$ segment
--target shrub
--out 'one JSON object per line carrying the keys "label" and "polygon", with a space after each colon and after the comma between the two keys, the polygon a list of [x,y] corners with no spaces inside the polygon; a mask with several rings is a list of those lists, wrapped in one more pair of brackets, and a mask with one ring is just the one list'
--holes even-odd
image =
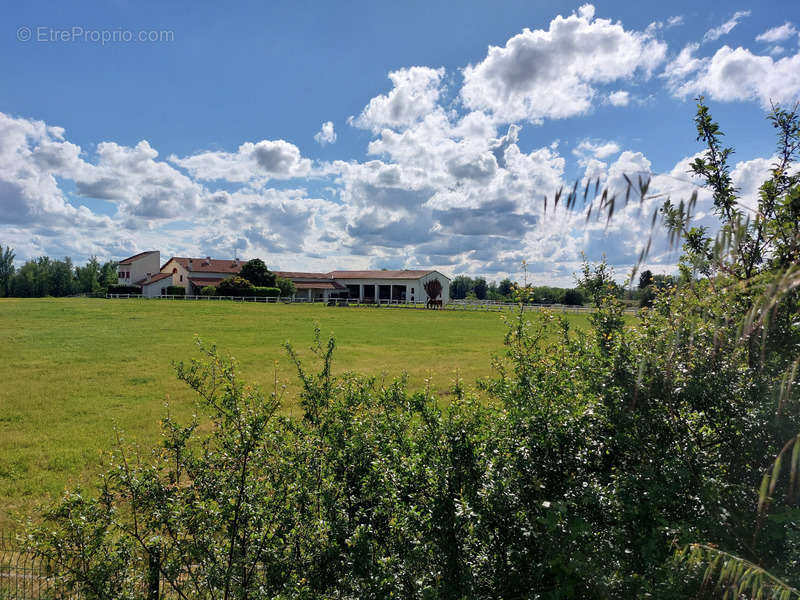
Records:
{"label": "shrub", "polygon": [[199,295],[206,296],[216,296],[217,294],[217,290],[216,286],[210,286],[212,285],[208,286],[204,286],[201,290]]}
{"label": "shrub", "polygon": [[173,296],[184,296],[186,293],[186,288],[183,286],[168,286],[166,289],[166,294]]}
{"label": "shrub", "polygon": [[279,288],[281,297],[289,297],[293,296],[296,292],[296,287],[294,283],[291,279],[285,278],[277,277],[276,282],[276,286]]}
{"label": "shrub", "polygon": [[218,296],[251,296],[254,285],[247,280],[239,276],[235,276],[235,275],[222,280],[216,287]]}
{"label": "shrub", "polygon": [[141,287],[137,286],[128,285],[122,284],[113,284],[108,286],[108,294],[141,294],[142,292]]}
{"label": "shrub", "polygon": [[252,293],[249,295],[256,297],[276,297],[280,296],[280,289],[277,287],[258,286],[253,288]]}
{"label": "shrub", "polygon": [[579,290],[573,289],[568,289],[564,294],[562,302],[566,305],[577,306],[583,305],[584,300],[583,296]]}
{"label": "shrub", "polygon": [[276,275],[268,269],[265,263],[260,259],[256,258],[249,261],[243,265],[239,275],[243,278],[248,280],[255,286],[270,287],[274,287],[276,283]]}

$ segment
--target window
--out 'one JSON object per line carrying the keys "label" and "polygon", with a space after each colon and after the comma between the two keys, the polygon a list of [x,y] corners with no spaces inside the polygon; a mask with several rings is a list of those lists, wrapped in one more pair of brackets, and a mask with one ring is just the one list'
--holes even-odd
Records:
{"label": "window", "polygon": [[183,277],[182,273],[179,277],[179,281],[182,282],[183,282]]}
{"label": "window", "polygon": [[413,295],[415,292],[413,286],[410,290],[411,295]]}

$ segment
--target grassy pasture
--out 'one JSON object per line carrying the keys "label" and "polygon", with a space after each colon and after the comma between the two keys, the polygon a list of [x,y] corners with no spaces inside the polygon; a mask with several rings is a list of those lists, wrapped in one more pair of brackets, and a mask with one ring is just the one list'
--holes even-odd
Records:
{"label": "grassy pasture", "polygon": [[[406,370],[412,388],[422,388],[427,377],[436,391],[447,392],[458,370],[466,383],[491,373],[491,355],[501,350],[505,327],[498,313],[359,308],[334,308],[325,306],[83,299],[0,299],[0,530],[10,525],[12,512],[29,510],[38,502],[59,494],[65,486],[91,481],[99,466],[102,452],[114,446],[114,424],[124,432],[125,439],[147,447],[157,440],[159,418],[165,414],[165,401],[172,413],[186,418],[194,409],[194,399],[189,390],[175,379],[172,362],[197,356],[193,340],[196,335],[238,359],[244,378],[272,392],[276,372],[280,385],[287,385],[283,398],[285,412],[298,412],[296,376],[281,345],[288,340],[306,358],[316,322],[324,335],[334,334],[337,341],[335,372],[351,370],[390,379]],[[572,314],[567,317],[578,327],[586,326],[586,316]]]}

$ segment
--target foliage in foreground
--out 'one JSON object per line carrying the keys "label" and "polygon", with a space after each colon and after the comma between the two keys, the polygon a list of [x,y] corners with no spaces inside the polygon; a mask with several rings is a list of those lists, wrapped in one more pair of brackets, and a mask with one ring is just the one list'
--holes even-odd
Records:
{"label": "foliage in foreground", "polygon": [[[796,506],[776,498],[766,519],[755,514],[753,493],[771,460],[800,428],[796,392],[783,397],[779,419],[770,394],[779,384],[787,361],[740,343],[741,331],[729,318],[749,306],[750,291],[736,290],[710,296],[707,282],[659,299],[634,330],[622,327],[621,306],[611,297],[601,300],[591,333],[571,332],[566,322],[548,314],[531,323],[522,313],[509,321],[505,356],[498,358],[496,376],[481,383],[488,400],[477,400],[456,380],[451,403],[444,409],[428,392],[409,393],[401,379],[385,386],[370,378],[331,375],[334,341],[314,346],[320,365],[314,374],[295,361],[303,385],[301,418],[276,417],[279,389],[268,395],[239,381],[234,362],[201,345],[202,360],[178,366],[178,376],[198,392],[200,409],[212,419],[211,433],[165,418],[163,445],[147,457],[120,448],[96,493],[70,492],[30,534],[29,542],[54,561],[60,578],[89,598],[134,598],[141,593],[148,555],[159,556],[162,579],[184,598],[260,598],[371,597],[446,598],[481,597],[530,598],[687,597],[703,580],[699,569],[672,561],[676,546],[708,539],[797,586],[800,554]],[[553,330],[560,332],[557,342],[545,342]],[[755,527],[761,527],[757,547],[752,546]]]}
{"label": "foliage in foreground", "polygon": [[[318,369],[310,372],[288,347],[302,381],[302,417],[277,417],[280,389],[268,396],[238,380],[235,363],[201,344],[202,360],[178,366],[178,376],[197,392],[200,410],[211,419],[211,432],[165,418],[163,444],[148,457],[120,448],[95,494],[70,493],[27,534],[30,545],[52,561],[59,580],[88,598],[140,598],[148,563],[157,565],[169,591],[183,598],[584,598],[797,597],[800,584],[800,510],[797,505],[800,464],[800,394],[796,391],[800,351],[799,268],[796,262],[797,232],[791,231],[797,180],[782,181],[783,160],[763,188],[763,222],[739,224],[714,136],[719,132],[700,106],[697,128],[712,150],[697,170],[708,175],[728,242],[712,244],[704,231],[692,233],[683,206],[665,205],[667,225],[687,241],[683,285],[660,291],[635,328],[625,328],[620,304],[604,265],[584,268],[582,285],[597,306],[590,332],[574,332],[561,317],[520,313],[508,321],[504,355],[497,358],[494,376],[482,382],[480,399],[455,380],[451,400],[444,408],[428,391],[409,393],[402,378],[387,385],[371,378],[332,375],[333,341],[315,343]],[[796,113],[780,113],[782,127],[798,133]],[[773,224],[780,225],[780,234],[760,241]]]}

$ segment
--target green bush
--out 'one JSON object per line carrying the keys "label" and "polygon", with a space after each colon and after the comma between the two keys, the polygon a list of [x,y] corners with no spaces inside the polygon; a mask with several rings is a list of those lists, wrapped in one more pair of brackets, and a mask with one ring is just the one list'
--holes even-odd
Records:
{"label": "green bush", "polygon": [[108,294],[129,294],[134,295],[142,293],[141,287],[137,286],[128,285],[122,284],[113,284],[108,286]]}
{"label": "green bush", "polygon": [[204,286],[200,291],[200,295],[205,296],[216,296],[217,294],[217,290],[216,286],[210,286]]}
{"label": "green bush", "polygon": [[568,289],[563,296],[562,303],[566,305],[577,306],[583,305],[584,301],[583,296],[580,291],[573,289]]}
{"label": "green bush", "polygon": [[276,297],[280,296],[280,288],[276,287],[256,286],[258,287],[254,287],[251,295],[255,297]]}
{"label": "green bush", "polygon": [[294,283],[291,279],[278,277],[276,280],[276,285],[280,291],[280,296],[284,298],[290,297],[296,294],[296,287]]}
{"label": "green bush", "polygon": [[274,287],[276,284],[276,275],[268,269],[265,263],[260,259],[255,258],[250,260],[243,265],[239,274],[242,278],[246,279],[256,286],[265,287]]}
{"label": "green bush", "polygon": [[182,296],[186,295],[186,288],[183,286],[168,286],[166,289],[166,294],[172,296]]}
{"label": "green bush", "polygon": [[[197,394],[203,415],[181,425],[169,416],[162,420],[163,444],[150,455],[119,448],[95,493],[69,492],[27,532],[32,548],[51,565],[58,580],[86,599],[138,597],[143,565],[156,556],[169,593],[184,598],[408,598],[412,599],[489,598],[605,599],[648,598],[671,600],[718,596],[791,598],[800,584],[797,484],[800,432],[800,267],[796,261],[766,265],[755,275],[744,277],[740,253],[703,254],[705,270],[716,274],[662,290],[633,326],[627,326],[609,265],[584,265],[580,285],[597,307],[586,331],[571,331],[569,321],[552,314],[520,310],[509,317],[504,352],[495,359],[496,371],[471,393],[457,377],[445,403],[425,388],[411,393],[404,376],[392,382],[333,369],[334,339],[323,345],[318,328],[310,355],[319,367],[310,370],[287,344],[300,384],[301,415],[279,416],[280,387],[268,394],[241,381],[235,362],[200,344],[201,359],[177,366],[177,376]],[[795,232],[781,252],[795,258]],[[799,173],[787,197],[791,199],[800,185]]]}
{"label": "green bush", "polygon": [[218,296],[251,296],[254,286],[247,280],[241,277],[235,275],[222,280],[216,287]]}

